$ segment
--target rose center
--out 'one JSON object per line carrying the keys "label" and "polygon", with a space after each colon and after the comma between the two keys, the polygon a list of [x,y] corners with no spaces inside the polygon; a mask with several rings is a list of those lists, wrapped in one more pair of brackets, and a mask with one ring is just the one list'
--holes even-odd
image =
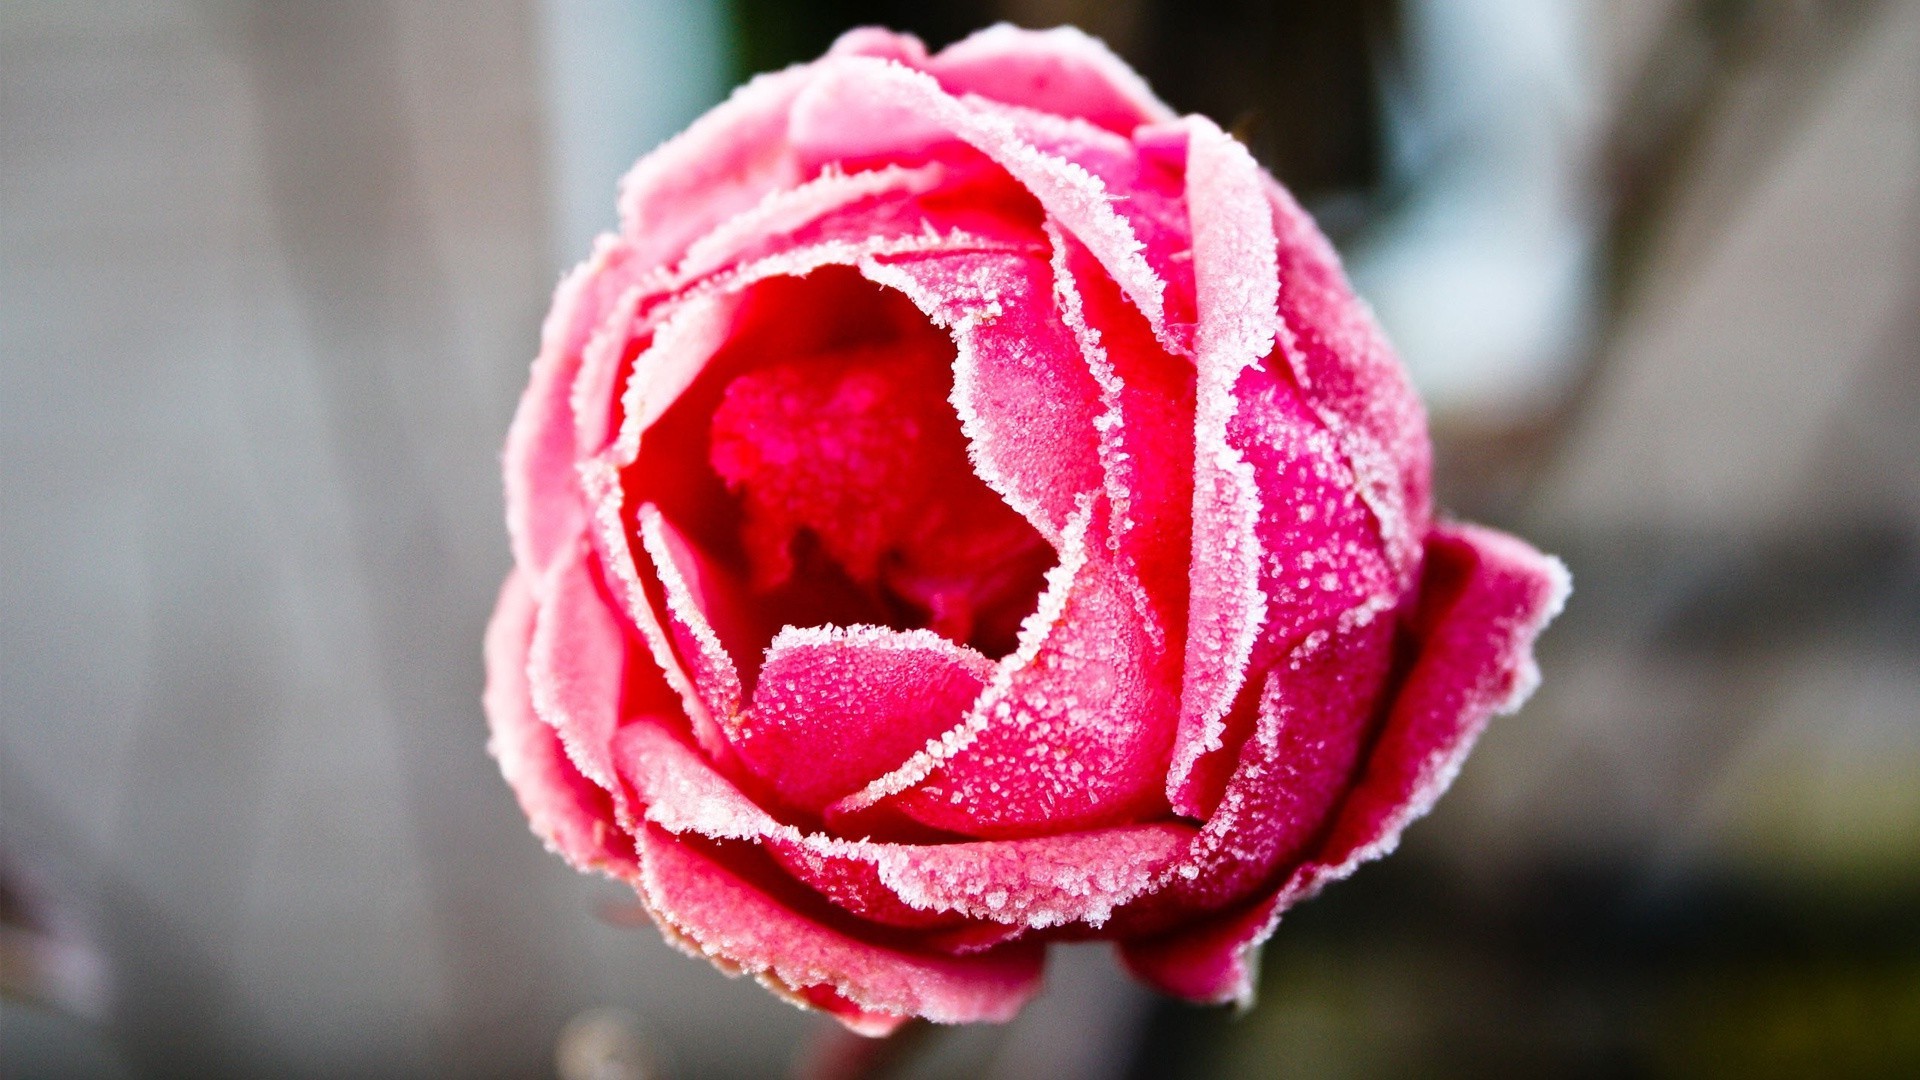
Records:
{"label": "rose center", "polygon": [[[995,656],[1011,651],[1020,621],[1033,607],[1054,553],[1036,531],[973,473],[959,421],[950,402],[954,345],[899,294],[860,282],[858,302],[848,306],[848,281],[830,282],[849,333],[812,341],[756,340],[757,362],[729,380],[710,418],[708,461],[739,505],[750,589],[763,597],[823,591],[855,594],[871,620],[898,628],[924,627]],[[791,299],[805,302],[805,288]]]}

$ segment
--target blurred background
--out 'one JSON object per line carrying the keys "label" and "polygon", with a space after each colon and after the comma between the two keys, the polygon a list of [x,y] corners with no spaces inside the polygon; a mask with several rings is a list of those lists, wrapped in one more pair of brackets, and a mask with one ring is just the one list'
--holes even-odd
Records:
{"label": "blurred background", "polygon": [[0,1076],[752,1077],[777,1074],[824,1024],[666,948],[617,886],[576,875],[539,848],[482,748],[480,632],[506,565],[496,456],[554,280],[612,220],[613,182],[628,163],[755,71],[814,56],[848,25],[886,22],[941,45],[995,20],[1080,23],[1136,65],[1174,106],[1228,124],[1321,216],[1431,401],[1446,506],[1518,530],[1572,565],[1577,593],[1543,644],[1544,687],[1523,712],[1494,724],[1451,795],[1384,861],[1290,915],[1267,951],[1260,1004],[1246,1016],[1165,1003],[1131,987],[1099,949],[1065,950],[1048,994],[1011,1027],[939,1034],[905,1075],[929,1077],[1920,1076],[1920,2],[1913,0],[355,0],[351,2],[6,0],[0,6],[0,956]]}

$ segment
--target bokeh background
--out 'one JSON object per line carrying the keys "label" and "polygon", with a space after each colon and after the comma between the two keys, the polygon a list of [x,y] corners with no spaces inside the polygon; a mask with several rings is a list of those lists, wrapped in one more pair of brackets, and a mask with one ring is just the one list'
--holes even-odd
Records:
{"label": "bokeh background", "polygon": [[1131,987],[1098,948],[1066,950],[1049,993],[1013,1026],[943,1034],[905,1075],[928,1077],[1920,1076],[1920,2],[1909,0],[348,0],[6,0],[0,7],[0,522],[0,1076],[755,1077],[781,1072],[823,1024],[665,947],[617,886],[577,876],[539,848],[482,748],[480,632],[507,561],[495,459],[553,281],[611,219],[614,178],[747,73],[815,55],[845,26],[882,21],[942,44],[991,21],[1077,22],[1108,40],[1174,104],[1229,124],[1321,216],[1431,401],[1446,505],[1520,531],[1571,563],[1577,593],[1543,643],[1544,688],[1523,712],[1495,723],[1453,792],[1392,857],[1290,915],[1268,951],[1260,1005],[1244,1016],[1165,1003]]}

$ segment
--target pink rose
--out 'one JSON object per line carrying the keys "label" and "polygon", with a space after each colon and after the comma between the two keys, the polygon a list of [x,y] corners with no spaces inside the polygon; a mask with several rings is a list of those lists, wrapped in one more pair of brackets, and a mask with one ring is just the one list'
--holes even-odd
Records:
{"label": "pink rose", "polygon": [[621,227],[561,284],[505,452],[508,517],[515,561],[486,641],[492,748],[539,836],[573,864],[630,881],[670,941],[866,1033],[885,1032],[911,1015],[949,1022],[1009,1019],[1037,989],[1049,940],[1110,938],[1133,973],[1164,991],[1205,1002],[1246,997],[1258,949],[1285,908],[1386,850],[1446,787],[1490,713],[1515,706],[1536,681],[1530,643],[1567,594],[1564,568],[1513,537],[1432,518],[1424,415],[1394,356],[1311,221],[1240,145],[1204,118],[1174,116],[1124,64],[1082,34],[993,28],[931,57],[914,38],[856,30],[820,61],[759,78],[634,167],[620,189]]}

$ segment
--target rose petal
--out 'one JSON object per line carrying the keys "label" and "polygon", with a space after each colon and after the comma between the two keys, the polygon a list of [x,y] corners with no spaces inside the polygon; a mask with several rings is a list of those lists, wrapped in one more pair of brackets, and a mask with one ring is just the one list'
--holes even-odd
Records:
{"label": "rose petal", "polygon": [[[1178,681],[1177,656],[1153,640],[1139,620],[1123,578],[1109,564],[1077,553],[1104,547],[1104,533],[1085,534],[1094,505],[1090,501],[1069,532],[1068,549],[1036,611],[1022,631],[1020,648],[1008,659],[967,720],[926,756],[869,787],[868,792],[890,794],[892,807],[928,826],[975,836],[1008,837],[1148,820],[1166,813],[1162,787],[1175,719]],[[910,779],[923,766],[927,776]]]}
{"label": "rose petal", "polygon": [[622,235],[633,245],[638,262],[646,269],[659,268],[680,257],[692,241],[761,200],[768,192],[797,185],[805,176],[784,136],[788,114],[797,95],[817,76],[811,65],[761,75],[735,90],[727,100],[640,160],[621,181],[618,201]]}
{"label": "rose petal", "polygon": [[1093,421],[1098,412],[1098,387],[1088,375],[1072,336],[1053,314],[1050,277],[1046,264],[1034,258],[968,254],[872,259],[861,264],[867,278],[904,292],[931,320],[952,330],[956,351],[952,400],[966,435],[975,472],[1056,546],[1079,496],[1101,485]]}
{"label": "rose petal", "polygon": [[526,669],[531,699],[537,715],[560,736],[570,759],[593,782],[609,790],[615,785],[610,757],[611,739],[622,718],[625,679],[629,663],[627,638],[601,583],[592,550],[584,535],[566,549],[548,572],[544,600],[536,613]]}
{"label": "rose petal", "polygon": [[1194,372],[1191,363],[1164,351],[1138,313],[1131,308],[1081,244],[1048,225],[1052,243],[1055,299],[1061,318],[1073,333],[1083,358],[1100,389],[1101,415],[1095,420],[1113,550],[1136,609],[1151,635],[1159,639],[1185,634],[1193,477],[1191,426],[1194,406]]}
{"label": "rose petal", "polygon": [[1165,285],[1142,254],[1143,244],[1125,216],[1115,211],[1109,189],[1083,166],[1043,152],[1024,139],[1016,123],[1001,110],[981,108],[946,93],[932,77],[890,61],[852,55],[821,62],[819,77],[795,100],[789,138],[805,160],[821,162],[924,152],[937,144],[939,133],[949,133],[985,154],[1021,183],[1060,224],[1088,246],[1155,328],[1163,325]]}
{"label": "rose petal", "polygon": [[975,93],[1009,103],[1061,115],[1078,117],[1124,135],[1141,124],[1172,119],[1175,113],[1155,96],[1145,82],[1100,41],[1069,25],[1036,32],[998,23],[945,48],[923,66],[953,93]]}
{"label": "rose petal", "polygon": [[1338,439],[1375,518],[1403,587],[1412,585],[1431,515],[1431,450],[1424,409],[1396,355],[1365,304],[1354,297],[1332,248],[1288,192],[1269,180],[1265,182],[1279,244],[1281,347],[1298,383],[1327,427]]}
{"label": "rose petal", "polygon": [[724,970],[748,973],[780,994],[817,1006],[834,1001],[816,993],[823,988],[859,1011],[854,1015],[838,1014],[857,1030],[884,1033],[894,1018],[918,1016],[944,1023],[1007,1021],[1039,990],[1045,951],[1017,943],[972,956],[960,957],[912,951],[860,939],[796,907],[791,897],[776,897],[764,880],[752,880],[708,848],[649,824],[638,836],[641,864],[638,885],[649,910],[674,942],[693,955],[704,955]]}
{"label": "rose petal", "polygon": [[633,251],[617,238],[601,237],[592,255],[561,282],[541,332],[541,346],[509,430],[503,457],[508,530],[517,565],[541,578],[552,559],[584,529],[588,512],[574,468],[580,456],[575,417],[575,386],[586,347],[635,278]]}
{"label": "rose petal", "polygon": [[[1322,640],[1374,621],[1399,602],[1398,577],[1385,552],[1372,512],[1356,491],[1355,481],[1337,442],[1303,401],[1284,373],[1275,373],[1270,360],[1240,374],[1237,406],[1226,437],[1258,477],[1259,507],[1256,534],[1262,554],[1260,588],[1266,607],[1266,620],[1249,659],[1249,671],[1264,671],[1317,634]],[[1185,813],[1211,814],[1239,757],[1239,747],[1253,729],[1254,710],[1238,706],[1222,719],[1220,746],[1198,755],[1175,794],[1176,805]]]}
{"label": "rose petal", "polygon": [[731,736],[744,699],[744,679],[752,677],[752,669],[743,673],[735,655],[757,667],[759,656],[751,650],[729,650],[728,641],[752,640],[748,602],[728,573],[704,553],[652,504],[642,505],[637,514],[642,544],[665,593],[664,622],[705,705]]}
{"label": "rose petal", "polygon": [[1167,795],[1181,813],[1198,814],[1187,785],[1199,757],[1224,746],[1225,720],[1248,675],[1253,649],[1268,609],[1260,587],[1259,480],[1242,453],[1228,441],[1228,431],[1240,402],[1235,393],[1242,372],[1271,351],[1278,324],[1275,303],[1277,288],[1272,220],[1262,197],[1261,173],[1244,148],[1202,117],[1191,121],[1188,174],[1198,312],[1192,567],[1184,681],[1174,755],[1167,781]]}
{"label": "rose petal", "polygon": [[521,805],[536,837],[577,868],[628,879],[637,869],[631,839],[614,825],[614,809],[608,792],[582,775],[564,750],[556,732],[535,714],[527,680],[527,661],[538,607],[523,571],[508,575],[486,634],[486,686],[483,701],[490,731],[489,749]]}
{"label": "rose petal", "polygon": [[922,845],[850,840],[800,830],[777,821],[660,725],[644,719],[621,728],[615,747],[617,768],[647,807],[647,818],[665,830],[720,840],[745,840],[765,844],[796,877],[856,914],[884,916],[891,924],[953,925],[948,921],[904,918],[900,909],[1038,929],[1073,923],[1099,925],[1117,907],[1159,886],[1186,848],[1194,830],[1183,825],[1152,824],[1018,840]]}
{"label": "rose petal", "polygon": [[1571,584],[1564,565],[1512,537],[1470,525],[1440,524],[1426,545],[1424,580],[1415,630],[1421,647],[1360,776],[1315,855],[1298,867],[1274,893],[1238,911],[1159,937],[1126,941],[1120,948],[1129,967],[1143,979],[1172,993],[1206,1001],[1251,1000],[1256,950],[1272,932],[1285,908],[1352,872],[1361,863],[1391,851],[1405,827],[1427,811],[1452,780],[1490,715],[1516,709],[1537,682],[1532,642],[1563,605]]}
{"label": "rose petal", "polygon": [[978,695],[994,665],[985,657],[926,630],[902,632],[871,626],[783,629],[768,649],[750,709],[733,733],[741,759],[789,803],[816,812],[893,768],[958,721]]}

